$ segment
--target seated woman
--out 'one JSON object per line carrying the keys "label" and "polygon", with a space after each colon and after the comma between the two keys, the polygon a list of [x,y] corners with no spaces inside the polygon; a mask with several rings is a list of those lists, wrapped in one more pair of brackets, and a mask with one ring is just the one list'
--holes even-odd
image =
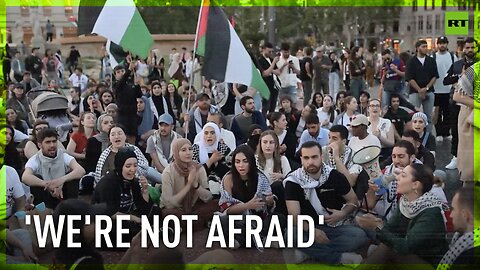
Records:
{"label": "seated woman", "polygon": [[323,99],[323,102],[322,107],[317,109],[317,114],[322,128],[330,129],[333,125],[334,120],[337,116],[337,112],[334,105],[332,96],[331,96],[327,94]]}
{"label": "seated woman", "polygon": [[[37,119],[33,125],[31,140],[28,141],[25,145],[24,150],[24,154],[27,159],[29,159],[34,155],[41,149],[38,148],[37,139],[37,135],[41,130],[49,128],[49,124],[46,120],[38,119]],[[65,149],[64,145],[59,140],[57,145],[58,149]]]}
{"label": "seated woman", "polygon": [[126,143],[126,135],[122,127],[118,125],[114,125],[109,131],[108,135],[109,141],[111,145],[104,150],[100,156],[96,166],[95,175],[95,184],[98,184],[101,178],[109,172],[113,172],[115,168],[114,162],[116,154],[121,148],[126,147],[132,147],[134,150],[138,160],[139,172],[142,176],[146,174],[146,172],[144,168],[148,168],[148,162],[139,148],[133,145]]}
{"label": "seated woman", "polygon": [[155,131],[158,127],[158,121],[151,109],[150,104],[147,97],[143,96],[141,98],[137,98],[137,122],[138,126],[137,131],[137,145],[146,148],[146,142],[148,139]]}
{"label": "seated woman", "polygon": [[281,182],[285,177],[291,170],[288,158],[280,154],[280,150],[278,138],[274,131],[269,130],[264,132],[260,135],[259,144],[255,156],[256,160],[257,168],[263,172],[269,181],[271,185],[275,182]]}
{"label": "seated woman", "polygon": [[200,135],[200,139],[198,143],[193,144],[193,160],[204,166],[206,172],[209,177],[209,180],[220,182],[223,177],[230,169],[226,162],[225,157],[229,155],[231,151],[229,147],[224,142],[220,140],[220,130],[215,123],[208,123],[204,125],[202,133]]}
{"label": "seated woman", "polygon": [[[139,160],[135,149],[129,146],[119,148],[114,158],[114,169],[109,173],[102,177],[96,186],[93,198],[93,203],[97,204],[104,203],[106,204],[105,214],[115,219],[118,215],[130,215],[130,222],[127,222],[129,229],[128,237],[124,237],[124,241],[129,241],[140,231],[141,225],[141,215],[145,215],[160,214],[160,208],[154,207],[154,203],[150,199],[148,189],[149,185],[147,179],[143,175],[137,178],[136,175],[139,168]],[[114,133],[119,128],[112,128]]]}
{"label": "seated woman", "polygon": [[297,138],[294,132],[290,132],[287,130],[288,124],[285,114],[278,112],[273,112],[268,115],[268,119],[270,124],[270,127],[274,132],[278,138],[279,144],[276,146],[279,147],[279,153],[286,156],[286,157],[291,159],[295,158],[295,147],[297,143]]}
{"label": "seated woman", "polygon": [[28,134],[28,125],[26,121],[19,118],[19,117],[15,110],[11,107],[7,107],[5,111],[7,123],[9,125],[15,129],[25,134]]}
{"label": "seated woman", "polygon": [[[256,169],[254,152],[246,145],[239,145],[232,155],[233,163],[230,173],[225,176],[222,182],[221,197],[219,203],[221,209],[226,215],[222,217],[222,227],[226,238],[228,234],[228,223],[229,215],[250,215],[248,214],[258,215],[264,219],[262,230],[260,234],[263,239],[267,234],[271,217],[271,213],[274,209],[275,201],[269,183],[267,176],[262,172]],[[242,233],[235,236],[235,247],[245,246],[246,242],[246,220],[235,221],[235,228],[242,228]],[[282,224],[286,219],[279,217]]]}
{"label": "seated woman", "polygon": [[315,92],[313,96],[311,102],[311,104],[315,106],[317,110],[323,106],[323,101],[324,97],[322,93],[320,92]]}
{"label": "seated woman", "polygon": [[85,153],[87,146],[87,142],[89,138],[96,135],[96,132],[94,130],[96,123],[96,115],[92,112],[83,112],[80,116],[78,131],[71,134],[70,136],[70,140],[67,146],[67,153],[74,157],[78,161],[79,161],[81,165],[84,165],[85,157]]}
{"label": "seated woman", "polygon": [[[164,215],[172,214],[178,216],[192,214],[198,215],[198,220],[194,222],[194,230],[199,230],[204,229],[213,216],[213,214],[218,208],[217,202],[212,200],[212,195],[208,189],[208,179],[204,168],[193,161],[193,149],[190,141],[184,138],[176,139],[172,142],[172,151],[174,159],[172,163],[164,169],[162,176],[162,192],[160,204]],[[186,223],[182,222],[182,227],[185,231],[186,227]]]}
{"label": "seated woman", "polygon": [[14,129],[10,126],[7,125],[5,128],[5,144],[3,144],[3,141],[0,141],[0,147],[1,147],[6,150],[5,151],[4,165],[7,165],[13,168],[17,171],[18,175],[22,175],[24,167],[24,165],[22,161],[19,153],[16,147],[16,143],[13,140],[14,135],[15,133]]}
{"label": "seated woman", "polygon": [[376,99],[371,99],[368,103],[368,117],[370,124],[368,127],[368,132],[374,135],[380,140],[382,149],[380,155],[380,162],[381,162],[391,156],[393,146],[395,143],[395,128],[392,124],[390,120],[385,118],[381,117],[382,109],[380,100]]}
{"label": "seated woman", "polygon": [[412,129],[416,131],[419,135],[422,141],[422,145],[428,149],[435,157],[436,147],[436,138],[430,133],[432,132],[427,131],[428,120],[426,114],[422,112],[416,112],[412,117]]}
{"label": "seated woman", "polygon": [[365,215],[357,218],[358,224],[363,228],[369,230],[376,230],[376,235],[381,244],[373,252],[369,257],[364,260],[366,270],[371,264],[384,265],[391,263],[411,263],[422,264],[425,260],[433,265],[438,263],[447,248],[445,218],[442,209],[442,202],[430,192],[433,184],[433,174],[429,169],[420,164],[413,164],[404,168],[402,172],[397,177],[397,192],[402,195],[399,201],[399,207],[385,225],[383,220],[370,214]]}

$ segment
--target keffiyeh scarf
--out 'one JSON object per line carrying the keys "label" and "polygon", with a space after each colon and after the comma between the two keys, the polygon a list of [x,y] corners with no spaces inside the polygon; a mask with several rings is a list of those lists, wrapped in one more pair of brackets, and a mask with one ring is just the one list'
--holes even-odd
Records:
{"label": "keffiyeh scarf", "polygon": [[407,201],[404,195],[400,198],[399,205],[400,210],[401,214],[410,219],[412,219],[425,210],[431,208],[439,207],[443,211],[443,205],[440,199],[439,199],[430,191],[425,193],[420,197],[414,201],[411,202]]}
{"label": "keffiyeh scarf", "polygon": [[437,267],[437,270],[446,270],[450,269],[452,265],[459,256],[465,251],[471,249],[480,244],[480,241],[474,242],[474,235],[480,233],[480,228],[478,228],[473,231],[463,234],[463,235],[457,232],[453,237],[448,251],[444,255]]}

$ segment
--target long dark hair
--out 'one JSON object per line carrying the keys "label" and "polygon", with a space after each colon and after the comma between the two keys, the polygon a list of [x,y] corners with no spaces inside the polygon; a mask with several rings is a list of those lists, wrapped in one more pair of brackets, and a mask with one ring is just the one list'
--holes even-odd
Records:
{"label": "long dark hair", "polygon": [[182,96],[178,93],[178,88],[172,83],[168,83],[167,88],[167,90],[165,94],[165,98],[167,99],[167,102],[170,102],[170,97],[171,99],[170,93],[168,90],[168,85],[173,85],[173,86],[175,90],[173,95],[174,103],[176,104],[171,104],[173,108],[173,105],[175,105],[179,111],[181,109],[181,105],[183,101],[183,100]]}
{"label": "long dark hair", "polygon": [[431,190],[432,187],[434,182],[434,177],[432,171],[428,167],[418,164],[414,163],[409,166],[413,169],[413,180],[415,181],[419,181],[422,185],[422,194],[423,194]]}
{"label": "long dark hair", "polygon": [[[335,104],[332,96],[328,94],[326,94],[323,98],[324,100],[327,96],[328,97],[331,99],[331,105],[328,111],[329,116],[330,120],[328,120],[332,123],[334,122],[335,118]],[[323,108],[323,103],[322,106]]]}
{"label": "long dark hair", "polygon": [[[243,202],[247,202],[255,196],[257,190],[258,180],[258,173],[254,153],[250,147],[244,144],[239,146],[235,150],[232,155],[232,160],[233,164],[231,168],[231,173],[233,185],[232,192],[232,196],[237,199]],[[235,159],[238,153],[243,153],[246,157],[249,163],[248,180],[246,181],[242,180],[240,175],[236,168],[235,163]]]}
{"label": "long dark hair", "polygon": [[323,106],[323,104],[318,104],[317,105],[316,100],[317,96],[321,96],[322,98],[322,103],[323,103],[324,95],[320,92],[315,92],[317,93],[313,93],[315,94],[313,95],[311,104],[313,104],[317,109]]}

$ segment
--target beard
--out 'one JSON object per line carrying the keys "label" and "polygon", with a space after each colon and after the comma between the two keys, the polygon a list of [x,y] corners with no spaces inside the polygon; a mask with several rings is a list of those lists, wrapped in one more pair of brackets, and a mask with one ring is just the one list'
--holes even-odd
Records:
{"label": "beard", "polygon": [[309,165],[311,166],[309,166],[306,168],[305,169],[306,172],[310,174],[314,174],[318,173],[321,168],[321,166]]}

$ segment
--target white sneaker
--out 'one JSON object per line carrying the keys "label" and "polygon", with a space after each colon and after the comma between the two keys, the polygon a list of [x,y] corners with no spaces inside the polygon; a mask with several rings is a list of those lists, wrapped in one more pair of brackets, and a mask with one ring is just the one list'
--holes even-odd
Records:
{"label": "white sneaker", "polygon": [[437,136],[436,139],[437,142],[443,142],[443,137],[441,136]]}
{"label": "white sneaker", "polygon": [[455,156],[451,159],[450,163],[445,166],[446,169],[452,170],[457,169],[457,158]]}
{"label": "white sneaker", "polygon": [[359,264],[361,263],[363,259],[361,255],[354,253],[342,253],[340,261],[341,264]]}

